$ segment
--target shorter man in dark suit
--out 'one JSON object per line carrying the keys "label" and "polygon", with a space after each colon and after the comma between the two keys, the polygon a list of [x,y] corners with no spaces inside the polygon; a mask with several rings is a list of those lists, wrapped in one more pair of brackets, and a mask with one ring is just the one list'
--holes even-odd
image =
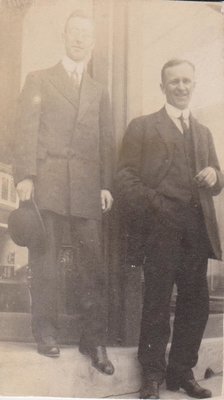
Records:
{"label": "shorter man in dark suit", "polygon": [[[145,292],[138,355],[143,371],[140,398],[159,399],[159,386],[166,376],[167,389],[175,391],[182,387],[190,396],[197,398],[211,398],[211,392],[201,386],[195,381],[192,369],[197,363],[199,349],[209,313],[209,297],[206,274],[208,257],[221,259],[221,252],[214,206],[212,196],[218,194],[223,186],[223,178],[216,155],[211,134],[208,129],[197,122],[190,113],[189,104],[195,84],[194,67],[188,60],[172,60],[163,65],[161,87],[167,101],[164,108],[153,114],[137,118],[130,123],[124,138],[120,159],[117,181],[118,198],[122,213],[125,218],[129,237],[138,249],[138,262],[140,253],[144,259]],[[170,332],[170,301],[174,283],[178,286],[173,337],[166,370],[165,354]]]}
{"label": "shorter man in dark suit", "polygon": [[104,87],[90,77],[86,69],[94,44],[94,25],[92,19],[79,11],[71,14],[65,25],[64,40],[66,54],[58,64],[50,68],[29,73],[19,99],[17,112],[14,160],[13,167],[15,184],[21,202],[29,201],[33,198],[38,206],[46,231],[46,252],[30,250],[30,263],[32,271],[31,293],[32,299],[32,329],[39,353],[51,357],[59,357],[60,350],[57,342],[58,324],[57,290],[58,286],[58,257],[62,241],[63,223],[69,221],[73,248],[78,248],[80,281],[80,301],[83,313],[83,328],[79,348],[80,352],[90,356],[94,365],[99,371],[111,375],[115,370],[107,356],[106,345],[107,322],[106,313],[105,272],[101,247],[101,225],[102,213],[110,211],[113,201],[111,193],[113,141],[108,94]]}

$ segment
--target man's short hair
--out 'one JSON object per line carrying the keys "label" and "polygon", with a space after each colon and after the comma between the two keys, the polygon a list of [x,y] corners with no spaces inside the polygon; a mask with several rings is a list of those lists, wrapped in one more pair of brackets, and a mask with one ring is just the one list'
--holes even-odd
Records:
{"label": "man's short hair", "polygon": [[87,13],[83,10],[82,9],[78,9],[74,11],[68,16],[68,17],[65,23],[64,30],[65,33],[66,31],[70,20],[74,18],[81,18],[86,19],[90,21],[91,21],[94,30],[94,21],[91,15]]}
{"label": "man's short hair", "polygon": [[161,79],[162,83],[164,83],[165,77],[165,72],[169,67],[173,67],[182,64],[187,64],[191,66],[193,70],[194,71],[195,71],[195,67],[193,63],[188,60],[184,59],[171,59],[163,65],[161,72]]}

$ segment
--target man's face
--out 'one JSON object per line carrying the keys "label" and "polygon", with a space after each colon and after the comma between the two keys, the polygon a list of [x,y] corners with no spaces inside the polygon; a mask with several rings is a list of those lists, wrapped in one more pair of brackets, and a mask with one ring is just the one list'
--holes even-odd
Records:
{"label": "man's face", "polygon": [[172,105],[177,108],[182,110],[188,107],[192,94],[195,85],[194,76],[194,71],[192,67],[187,63],[183,63],[175,66],[169,67],[164,71],[164,81],[161,85],[162,90],[166,97],[168,103]]}
{"label": "man's face", "polygon": [[94,30],[91,20],[86,19],[81,17],[74,17],[69,20],[64,35],[64,40],[66,52],[67,56],[76,62],[80,62],[86,60],[88,61],[91,55],[92,50],[94,45],[94,34],[93,30]]}

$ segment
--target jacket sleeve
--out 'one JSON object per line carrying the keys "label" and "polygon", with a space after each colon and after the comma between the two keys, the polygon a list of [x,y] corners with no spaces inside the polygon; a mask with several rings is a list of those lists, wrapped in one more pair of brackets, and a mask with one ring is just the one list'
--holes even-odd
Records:
{"label": "jacket sleeve", "polygon": [[130,210],[142,210],[143,211],[149,208],[150,202],[152,202],[157,193],[155,190],[147,186],[142,182],[140,173],[141,169],[142,161],[143,137],[143,127],[140,119],[134,119],[129,125],[125,135],[123,141],[118,164],[118,170],[116,178],[116,194],[119,205],[123,208],[127,208]]}
{"label": "jacket sleeve", "polygon": [[224,175],[220,169],[220,167],[215,148],[211,132],[208,129],[208,143],[209,155],[208,166],[210,166],[214,168],[216,172],[217,177],[217,181],[215,185],[211,188],[209,189],[212,195],[214,196],[219,194],[223,188],[224,186]]}
{"label": "jacket sleeve", "polygon": [[37,74],[30,73],[27,77],[25,83],[18,100],[14,128],[14,137],[13,160],[13,174],[15,185],[19,182],[27,177],[35,177],[36,173],[36,161],[37,141],[41,108],[40,80]]}
{"label": "jacket sleeve", "polygon": [[115,146],[113,133],[112,120],[111,109],[109,95],[106,89],[103,89],[100,103],[99,116],[100,141],[100,167],[101,185],[101,189],[105,189],[112,190],[113,171],[115,151]]}

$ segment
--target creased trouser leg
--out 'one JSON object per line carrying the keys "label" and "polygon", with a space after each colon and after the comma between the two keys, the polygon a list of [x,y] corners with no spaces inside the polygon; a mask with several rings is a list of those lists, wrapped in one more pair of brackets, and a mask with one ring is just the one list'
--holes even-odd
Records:
{"label": "creased trouser leg", "polygon": [[32,276],[31,281],[32,316],[32,326],[33,334],[37,342],[44,341],[44,338],[48,336],[52,336],[56,338],[57,334],[58,294],[58,257],[61,244],[63,223],[62,217],[54,213],[46,211],[42,211],[42,217],[46,231],[46,254],[41,254],[37,251],[31,251],[29,256]]}
{"label": "creased trouser leg", "polygon": [[102,258],[101,239],[101,223],[95,220],[89,220],[81,218],[72,218],[72,238],[74,246],[78,243],[78,260],[80,296],[80,301],[83,314],[83,337],[89,344],[96,345],[104,345],[106,340],[107,322],[107,315],[106,280],[106,276]]}

